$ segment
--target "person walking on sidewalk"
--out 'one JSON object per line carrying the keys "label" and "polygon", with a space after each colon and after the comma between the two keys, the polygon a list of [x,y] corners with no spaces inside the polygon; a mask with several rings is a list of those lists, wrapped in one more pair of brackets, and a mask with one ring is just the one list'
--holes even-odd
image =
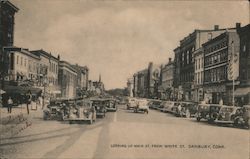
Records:
{"label": "person walking on sidewalk", "polygon": [[8,106],[8,113],[11,113],[12,111],[12,109],[13,101],[11,97],[10,96],[7,102]]}
{"label": "person walking on sidewalk", "polygon": [[26,96],[26,102],[27,110],[27,114],[29,114],[29,104],[31,104],[32,96],[31,91],[29,90]]}

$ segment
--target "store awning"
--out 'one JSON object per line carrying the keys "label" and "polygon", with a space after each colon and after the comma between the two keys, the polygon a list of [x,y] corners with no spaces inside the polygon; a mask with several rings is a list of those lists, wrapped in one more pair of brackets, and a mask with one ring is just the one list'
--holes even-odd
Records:
{"label": "store awning", "polygon": [[244,96],[248,94],[249,92],[250,94],[250,87],[245,87],[247,88],[237,88],[234,93],[235,96]]}
{"label": "store awning", "polygon": [[24,95],[28,93],[30,91],[32,95],[37,95],[41,94],[42,90],[38,88],[31,87],[17,86],[5,86],[4,90],[5,90],[7,94],[19,94]]}

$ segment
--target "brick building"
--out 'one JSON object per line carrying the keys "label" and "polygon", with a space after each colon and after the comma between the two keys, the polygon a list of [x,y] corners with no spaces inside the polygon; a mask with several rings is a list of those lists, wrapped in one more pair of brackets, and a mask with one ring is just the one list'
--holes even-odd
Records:
{"label": "brick building", "polygon": [[239,84],[238,78],[239,74],[239,37],[235,29],[231,29],[209,41],[203,44],[204,50],[204,91],[205,99],[213,103],[218,103],[222,99],[225,104],[233,105],[232,94],[233,90],[233,85],[232,81],[235,80],[235,85]]}

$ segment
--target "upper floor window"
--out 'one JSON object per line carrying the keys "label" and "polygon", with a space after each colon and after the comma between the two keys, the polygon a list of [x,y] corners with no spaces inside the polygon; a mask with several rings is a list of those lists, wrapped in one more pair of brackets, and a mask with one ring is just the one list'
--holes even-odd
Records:
{"label": "upper floor window", "polygon": [[207,37],[208,39],[208,41],[212,39],[212,33],[208,33]]}
{"label": "upper floor window", "polygon": [[187,51],[187,56],[186,54],[187,58],[186,63],[189,64],[189,51]]}
{"label": "upper floor window", "polygon": [[17,55],[16,63],[18,66],[19,60],[19,56]]}

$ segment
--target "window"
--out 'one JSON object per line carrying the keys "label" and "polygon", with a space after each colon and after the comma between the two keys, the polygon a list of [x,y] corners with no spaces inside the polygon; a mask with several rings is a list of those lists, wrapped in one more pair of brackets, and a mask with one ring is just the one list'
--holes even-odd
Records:
{"label": "window", "polygon": [[198,69],[200,69],[200,57],[198,60]]}
{"label": "window", "polygon": [[26,68],[26,58],[24,61],[24,65]]}
{"label": "window", "polygon": [[208,41],[212,39],[212,33],[208,33],[207,37],[208,39]]}
{"label": "window", "polygon": [[23,63],[23,57],[19,58],[21,59],[21,67]]}
{"label": "window", "polygon": [[244,54],[246,51],[246,44],[243,44],[242,50]]}
{"label": "window", "polygon": [[189,64],[189,51],[187,51],[187,58],[186,63]]}
{"label": "window", "polygon": [[19,56],[17,54],[17,58],[16,62],[17,66],[19,62]]}

